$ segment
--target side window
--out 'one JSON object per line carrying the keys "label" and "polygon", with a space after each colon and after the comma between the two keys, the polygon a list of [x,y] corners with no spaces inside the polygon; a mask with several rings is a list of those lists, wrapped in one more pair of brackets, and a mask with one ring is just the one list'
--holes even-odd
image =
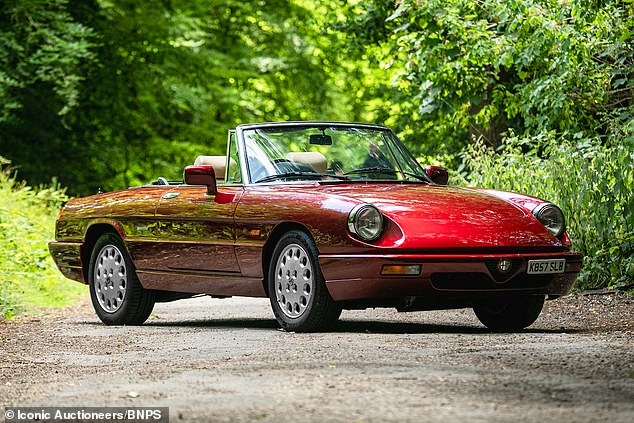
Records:
{"label": "side window", "polygon": [[227,184],[235,184],[242,183],[242,179],[240,161],[237,146],[237,139],[235,131],[229,131],[228,153],[229,161],[228,166],[229,166],[227,174]]}

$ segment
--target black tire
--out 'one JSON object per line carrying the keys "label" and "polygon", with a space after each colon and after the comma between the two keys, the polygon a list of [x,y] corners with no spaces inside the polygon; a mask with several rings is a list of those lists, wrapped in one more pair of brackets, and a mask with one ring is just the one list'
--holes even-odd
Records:
{"label": "black tire", "polygon": [[123,242],[120,237],[112,233],[107,233],[100,236],[93,248],[89,264],[88,278],[92,303],[97,315],[105,325],[139,325],[146,321],[152,311],[155,303],[153,291],[147,290],[142,287],[139,281],[133,264]]}
{"label": "black tire", "polygon": [[490,299],[475,306],[473,309],[480,322],[490,329],[496,331],[515,331],[523,329],[535,322],[542,310],[545,299],[545,295],[521,295],[509,297]]}
{"label": "black tire", "polygon": [[275,247],[269,267],[268,280],[269,297],[274,314],[280,326],[286,331],[303,332],[314,332],[327,330],[335,324],[341,314],[342,308],[332,298],[327,290],[326,285],[317,260],[318,254],[316,246],[310,237],[305,232],[292,230],[283,235]]}

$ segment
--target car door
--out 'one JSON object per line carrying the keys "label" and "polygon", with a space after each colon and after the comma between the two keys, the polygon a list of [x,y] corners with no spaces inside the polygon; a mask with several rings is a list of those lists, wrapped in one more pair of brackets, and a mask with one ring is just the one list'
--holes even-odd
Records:
{"label": "car door", "polygon": [[156,230],[156,241],[153,247],[154,251],[145,260],[145,268],[162,271],[185,271],[239,274],[240,271],[235,253],[235,236],[234,213],[243,191],[242,186],[232,186],[224,187],[214,195],[208,195],[204,186],[178,186],[166,191],[160,199],[155,212]]}

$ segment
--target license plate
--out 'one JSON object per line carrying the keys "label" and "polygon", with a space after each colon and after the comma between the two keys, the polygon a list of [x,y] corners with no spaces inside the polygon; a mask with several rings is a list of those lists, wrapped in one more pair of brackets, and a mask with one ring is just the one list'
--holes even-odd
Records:
{"label": "license plate", "polygon": [[527,274],[550,274],[563,273],[565,268],[565,259],[547,259],[545,260],[529,260],[528,263]]}

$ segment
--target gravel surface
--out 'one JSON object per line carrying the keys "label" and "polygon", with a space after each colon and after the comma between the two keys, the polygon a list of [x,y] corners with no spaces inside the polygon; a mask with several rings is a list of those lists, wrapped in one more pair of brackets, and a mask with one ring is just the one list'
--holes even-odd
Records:
{"label": "gravel surface", "polygon": [[80,406],[168,406],[171,421],[354,422],[417,421],[634,422],[634,296],[610,294],[571,296],[548,302],[538,321],[526,331],[507,334],[490,333],[480,325],[471,310],[401,313],[386,309],[344,312],[335,332],[312,334],[287,333],[278,330],[266,299],[213,299],[205,297],[157,305],[147,324],[139,327],[106,327],[99,322],[88,302],[72,308],[50,310],[0,323],[0,406]]}

